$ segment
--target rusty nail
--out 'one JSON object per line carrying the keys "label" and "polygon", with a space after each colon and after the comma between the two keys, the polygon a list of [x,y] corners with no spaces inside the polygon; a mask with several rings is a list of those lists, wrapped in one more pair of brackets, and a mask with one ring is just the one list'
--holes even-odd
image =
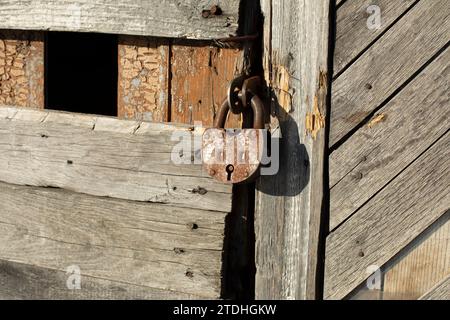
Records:
{"label": "rusty nail", "polygon": [[222,13],[222,9],[217,5],[213,5],[210,10],[210,13],[213,15],[221,15]]}
{"label": "rusty nail", "polygon": [[210,16],[211,12],[210,10],[202,10],[202,17],[204,18],[208,18]]}
{"label": "rusty nail", "polygon": [[181,254],[185,252],[184,249],[180,248],[175,248],[173,249],[176,254]]}
{"label": "rusty nail", "polygon": [[192,191],[192,193],[196,194],[197,193],[201,195],[205,195],[207,192],[207,190],[206,189],[201,187],[196,187],[198,188],[194,188]]}
{"label": "rusty nail", "polygon": [[193,278],[194,277],[194,273],[190,270],[189,269],[185,272],[185,276],[189,278]]}

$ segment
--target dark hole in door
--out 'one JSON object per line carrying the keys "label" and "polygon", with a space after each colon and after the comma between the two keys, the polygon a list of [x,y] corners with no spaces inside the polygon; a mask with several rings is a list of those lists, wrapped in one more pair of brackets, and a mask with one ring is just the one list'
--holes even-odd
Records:
{"label": "dark hole in door", "polygon": [[51,109],[84,113],[117,116],[117,70],[118,66],[117,49],[117,36],[104,34],[63,32],[48,32],[46,46],[45,76],[46,88],[45,96],[46,100],[45,107]]}

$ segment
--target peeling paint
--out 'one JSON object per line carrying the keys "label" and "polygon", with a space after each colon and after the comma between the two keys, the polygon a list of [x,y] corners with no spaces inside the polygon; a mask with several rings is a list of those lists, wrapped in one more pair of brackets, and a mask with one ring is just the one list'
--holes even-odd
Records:
{"label": "peeling paint", "polygon": [[119,36],[119,51],[118,100],[118,116],[122,118],[140,120],[167,121],[167,96],[165,92],[168,86],[167,58],[168,44],[166,40],[129,36]]}
{"label": "peeling paint", "polygon": [[321,129],[325,127],[325,118],[321,112],[319,108],[319,100],[317,96],[314,97],[313,108],[313,112],[307,112],[305,122],[306,133],[312,136],[313,139],[316,139],[318,133]]}
{"label": "peeling paint", "polygon": [[44,108],[44,51],[43,34],[39,32],[7,31],[0,31],[0,104],[7,104],[25,107]]}
{"label": "peeling paint", "polygon": [[289,114],[292,110],[292,90],[290,89],[290,85],[291,77],[288,69],[282,65],[274,66],[273,82],[272,86],[276,92],[277,97],[279,106]]}

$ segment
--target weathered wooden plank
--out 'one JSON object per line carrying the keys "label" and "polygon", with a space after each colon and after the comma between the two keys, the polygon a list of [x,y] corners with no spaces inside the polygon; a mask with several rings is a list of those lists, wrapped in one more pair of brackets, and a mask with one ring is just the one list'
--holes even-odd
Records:
{"label": "weathered wooden plank", "polygon": [[364,283],[347,297],[352,300],[411,300],[418,299],[431,289],[450,273],[450,242],[449,238],[450,230],[450,215],[447,214],[437,221],[430,227],[410,243],[398,254],[381,268],[380,278],[381,290],[367,287]]}
{"label": "weathered wooden plank", "polygon": [[0,183],[0,259],[63,271],[72,265],[78,265],[84,275],[206,297],[218,298],[220,294],[220,276],[224,229],[225,213],[173,207],[159,204],[153,204],[95,197],[62,190],[11,185]]}
{"label": "weathered wooden plank", "polygon": [[391,295],[396,296],[401,295],[410,299],[418,299],[450,274],[450,215],[447,215],[446,220],[433,227],[433,230],[427,231],[425,237],[421,236],[415,240],[416,244],[406,253],[395,259],[387,263],[392,265],[384,272],[383,291],[383,297]]}
{"label": "weathered wooden plank", "polygon": [[[201,47],[175,43],[172,47],[172,53],[171,66],[172,70],[171,89],[171,122],[188,123],[201,122],[203,126],[212,126],[216,113],[225,97],[229,83],[237,76],[241,75],[244,51],[237,49],[224,49],[206,46]],[[240,116],[231,114],[230,121],[227,121],[227,127],[240,127]]]}
{"label": "weathered wooden plank", "polygon": [[84,275],[81,275],[80,289],[69,289],[67,283],[71,274],[64,271],[50,269],[14,262],[0,260],[0,300],[57,300],[61,299],[68,300],[91,300],[95,299],[108,300],[115,299],[119,300],[138,299],[150,299],[154,300],[169,299],[202,299],[202,297],[184,293],[153,288],[145,286],[140,286],[122,282],[107,280]]}
{"label": "weathered wooden plank", "polygon": [[319,246],[319,235],[323,196],[324,120],[326,114],[328,38],[329,1],[276,1],[264,0],[262,4],[265,28],[264,57],[266,80],[272,91],[272,113],[276,115],[280,123],[281,134],[280,145],[280,169],[276,175],[261,177],[258,182],[255,210],[256,261],[256,299],[313,299],[318,295],[316,282]]}
{"label": "weathered wooden plank", "polygon": [[[226,88],[234,77],[242,75],[253,75],[260,70],[259,40],[249,36],[249,41],[228,42],[223,44],[223,48],[213,47],[209,43],[175,39],[171,42],[170,121],[207,126],[212,125],[218,108],[226,96]],[[226,224],[227,234],[224,246],[223,293],[223,298],[230,299],[248,299],[254,297],[254,263],[253,218],[254,184],[233,186],[233,207]],[[259,1],[241,1],[241,17],[245,17],[241,26],[242,35],[254,35],[259,33],[260,19]],[[240,116],[229,114],[226,127],[241,127]]]}
{"label": "weathered wooden plank", "polygon": [[219,15],[211,15],[207,18],[202,17],[202,11],[211,8],[211,1],[205,0],[189,0],[185,1],[165,0],[102,0],[98,1],[76,0],[36,0],[32,1],[2,0],[0,4],[0,28],[8,29],[87,32],[95,32],[180,38],[207,39],[227,37],[236,34],[238,28],[239,8],[240,0],[229,0],[219,1],[223,13]]}
{"label": "weathered wooden plank", "polygon": [[449,300],[450,298],[450,275],[443,280],[443,281],[438,284],[428,292],[421,297],[420,296],[420,300]]}
{"label": "weathered wooden plank", "polygon": [[169,57],[169,41],[164,39],[151,38],[139,36],[130,36],[120,35],[118,39],[118,115],[120,118],[160,122],[164,121],[169,122],[168,106]]}
{"label": "weathered wooden plank", "polygon": [[44,108],[44,35],[40,32],[29,32],[6,30],[0,30],[0,105],[9,104],[24,107]]}
{"label": "weathered wooden plank", "polygon": [[[141,201],[166,203],[180,206],[229,212],[231,208],[231,186],[217,183],[204,172],[201,165],[192,163],[191,152],[181,151],[178,146],[181,134],[190,139],[199,138],[200,130],[185,126],[121,120],[106,117],[13,108],[0,108],[0,181],[23,185],[52,186],[89,194]],[[187,164],[176,165],[171,158],[172,154],[176,161],[187,158]]]}
{"label": "weathered wooden plank", "polygon": [[[380,0],[376,1],[370,0],[354,0],[345,2],[337,11],[336,16],[336,34],[333,69],[334,75],[338,74],[351,61],[366,48],[396,20],[400,16],[416,2],[416,0]],[[378,28],[368,28],[368,21],[370,23],[377,13],[371,11],[367,11],[369,7],[375,5],[380,9],[381,24]]]}
{"label": "weathered wooden plank", "polygon": [[379,40],[353,64],[334,82],[332,96],[330,145],[334,144],[358,124],[393,93],[450,40],[450,7],[446,0],[422,0],[415,6]]}
{"label": "weathered wooden plank", "polygon": [[448,91],[450,74],[450,49],[446,49],[442,54],[425,69],[404,89],[385,106],[378,113],[369,124],[360,129],[335,151],[330,156],[330,227],[331,231],[355,211],[424,151],[449,128],[448,119],[450,115],[450,95]]}
{"label": "weathered wooden plank", "polygon": [[370,265],[382,266],[442,215],[450,208],[450,186],[445,183],[450,172],[450,134],[447,133],[418,159],[406,169],[394,180],[335,231],[328,236],[326,250],[325,283],[325,299],[339,299],[344,297],[369,276],[366,271]]}

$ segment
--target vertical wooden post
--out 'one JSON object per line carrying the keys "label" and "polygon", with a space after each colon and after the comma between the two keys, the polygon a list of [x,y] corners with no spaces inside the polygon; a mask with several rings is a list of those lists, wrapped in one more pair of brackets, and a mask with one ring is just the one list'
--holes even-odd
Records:
{"label": "vertical wooden post", "polygon": [[328,74],[329,9],[330,5],[329,0],[290,0],[282,1],[262,0],[262,9],[264,16],[264,64],[266,81],[271,91],[271,112],[279,119],[281,135],[280,144],[280,170],[275,176],[262,176],[257,185],[255,213],[256,259],[256,272],[255,295],[257,299],[317,299],[317,273],[320,225],[323,207],[324,187],[325,119],[326,115]]}

